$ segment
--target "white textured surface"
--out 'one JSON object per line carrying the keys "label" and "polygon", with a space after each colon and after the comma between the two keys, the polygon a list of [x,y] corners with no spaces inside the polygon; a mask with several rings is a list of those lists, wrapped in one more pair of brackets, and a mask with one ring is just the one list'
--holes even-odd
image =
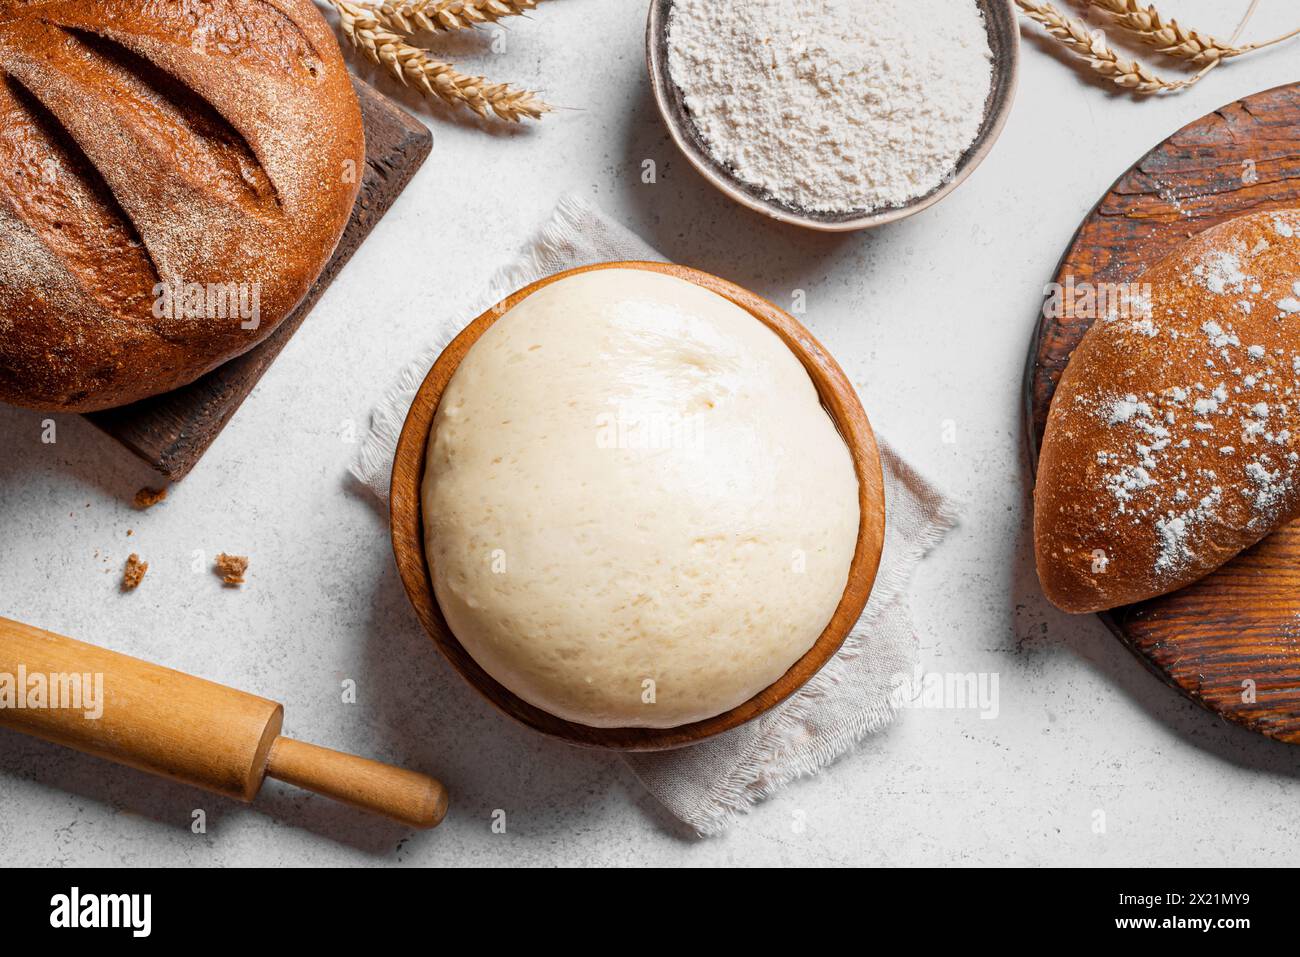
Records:
{"label": "white textured surface", "polygon": [[[290,733],[440,774],[452,789],[453,809],[442,828],[416,837],[274,783],[251,809],[0,731],[0,862],[7,864],[516,864],[1289,863],[1300,835],[1296,751],[1228,726],[1159,685],[1093,618],[1071,619],[1046,607],[1031,569],[1019,381],[1041,290],[1081,218],[1117,175],[1160,137],[1232,98],[1296,79],[1296,46],[1226,66],[1188,95],[1138,103],[1085,84],[1029,38],[1018,102],[1000,143],[975,175],[935,209],[883,231],[838,238],[800,233],[729,205],[676,157],[653,111],[642,64],[644,4],[638,0],[556,0],[510,30],[505,52],[480,61],[496,75],[542,82],[556,102],[577,107],[525,132],[484,132],[432,117],[436,150],[417,180],[355,258],[194,473],[155,511],[135,514],[126,502],[149,475],[110,441],[77,419],[59,417],[57,445],[40,443],[40,415],[0,408],[0,613],[282,700]],[[500,718],[445,667],[419,628],[396,579],[383,520],[344,475],[363,421],[398,366],[428,339],[420,317],[469,298],[569,187],[584,186],[671,257],[743,283],[784,305],[806,290],[806,321],[848,370],[880,430],[969,502],[964,524],[920,570],[914,604],[924,663],[931,671],[999,673],[1000,714],[990,721],[969,710],[916,710],[819,777],[794,785],[715,840],[694,841],[670,830],[619,760],[550,743]],[[236,593],[191,567],[194,549],[250,553],[249,586]],[[1237,4],[1166,0],[1167,12],[1209,31],[1229,33]],[[1249,37],[1268,37],[1294,25],[1289,3],[1266,0]],[[153,565],[134,595],[116,593],[121,563],[133,549]],[[190,811],[207,809],[207,834],[190,833]],[[342,680],[357,681],[357,704],[340,702]],[[658,183],[642,183],[644,160],[658,163]],[[505,811],[506,833],[491,830],[495,809]]]}

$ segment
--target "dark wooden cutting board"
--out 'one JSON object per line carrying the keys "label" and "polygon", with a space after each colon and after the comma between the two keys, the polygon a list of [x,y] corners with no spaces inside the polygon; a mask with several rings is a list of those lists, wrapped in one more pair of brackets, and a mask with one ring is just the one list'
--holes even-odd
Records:
{"label": "dark wooden cutting board", "polygon": [[[1198,233],[1238,215],[1300,205],[1300,85],[1296,83],[1247,97],[1189,124],[1148,153],[1117,181],[1085,220],[1058,267],[1055,282],[1135,282],[1146,268]],[[1280,740],[1300,743],[1300,524],[1285,526],[1202,581],[1160,598],[1115,610],[1102,616],[1114,633],[1161,677],[1199,703],[1233,721]],[[1061,318],[1040,318],[1030,352],[1024,387],[1031,458],[1035,463],[1053,393],[1068,358],[1093,320],[1067,315]]]}
{"label": "dark wooden cutting board", "polygon": [[188,386],[123,407],[90,414],[85,417],[174,482],[189,473],[306,318],[311,309],[415,174],[431,151],[432,137],[426,127],[362,81],[354,79],[362,114],[366,143],[366,164],[357,201],[334,254],[301,303],[269,337],[252,350],[223,365]]}

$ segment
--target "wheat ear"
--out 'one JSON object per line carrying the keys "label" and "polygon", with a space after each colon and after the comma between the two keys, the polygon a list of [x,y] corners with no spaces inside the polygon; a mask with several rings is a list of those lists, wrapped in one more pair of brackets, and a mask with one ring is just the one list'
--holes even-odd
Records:
{"label": "wheat ear", "polygon": [[1187,61],[1198,66],[1243,53],[1244,49],[1225,43],[1210,35],[1182,27],[1176,20],[1163,17],[1156,7],[1137,0],[1086,0],[1090,5],[1101,10],[1111,17],[1117,25],[1129,32],[1141,43],[1155,48],[1162,54]]}
{"label": "wheat ear", "polygon": [[1119,56],[1108,44],[1100,32],[1092,33],[1082,21],[1064,14],[1051,4],[1034,0],[1015,0],[1025,15],[1045,28],[1050,35],[1089,65],[1094,72],[1135,93],[1146,95],[1171,92],[1187,88],[1197,82],[1203,74],[1198,74],[1185,80],[1171,81],[1158,76],[1138,61]]}
{"label": "wheat ear", "polygon": [[382,26],[371,9],[343,0],[330,0],[338,12],[343,33],[354,47],[369,60],[386,68],[403,83],[414,86],[426,95],[452,106],[466,106],[480,116],[487,117],[492,113],[508,122],[519,122],[524,118],[537,119],[553,109],[531,91],[514,89],[506,84],[491,84],[485,78],[464,75],[449,63],[433,58],[428,52],[411,45]]}
{"label": "wheat ear", "polygon": [[[1174,19],[1165,19],[1155,7],[1137,0],[1084,0],[1088,4],[1105,12],[1121,27],[1134,35],[1140,42],[1156,48],[1160,53],[1188,61],[1198,66],[1236,57],[1280,43],[1300,35],[1300,28],[1266,41],[1236,46],[1236,39],[1241,33],[1240,27],[1231,41],[1226,42],[1199,31],[1183,28]],[[1251,5],[1242,27],[1257,5],[1257,1]]]}
{"label": "wheat ear", "polygon": [[542,0],[384,0],[383,4],[371,11],[383,27],[410,35],[421,32],[448,32],[472,28],[481,24],[494,23],[506,17],[523,15],[537,7]]}

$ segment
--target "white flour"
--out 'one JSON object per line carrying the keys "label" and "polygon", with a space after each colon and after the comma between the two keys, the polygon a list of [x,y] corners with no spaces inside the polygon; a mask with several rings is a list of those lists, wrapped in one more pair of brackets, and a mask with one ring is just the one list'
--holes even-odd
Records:
{"label": "white flour", "polygon": [[669,69],[711,154],[743,180],[790,206],[811,211],[838,212],[896,206],[931,191],[954,172],[957,162],[978,134],[993,72],[985,22],[975,0],[833,0],[674,0],[668,34]]}

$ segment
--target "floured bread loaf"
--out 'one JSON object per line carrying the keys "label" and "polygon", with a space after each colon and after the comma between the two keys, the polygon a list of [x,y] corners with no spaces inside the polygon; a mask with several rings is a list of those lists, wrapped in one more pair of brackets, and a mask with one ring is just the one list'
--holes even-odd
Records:
{"label": "floured bread loaf", "polygon": [[311,0],[213,0],[204,3],[127,0],[0,0],[0,401],[49,410],[86,411],[120,405],[182,385],[264,340],[303,297],[334,249],[350,214],[365,160],[359,107],[336,41]]}
{"label": "floured bread loaf", "polygon": [[1035,543],[1038,572],[1048,598],[1070,612],[1099,611],[1163,594],[1199,579],[1300,513],[1300,210],[1244,216],[1206,231],[1148,271],[1139,283],[1150,287],[1150,299],[1096,321],[1072,356],[1053,398],[1040,457],[1035,502]]}
{"label": "floured bread loaf", "polygon": [[775,334],[736,304],[685,280],[645,270],[610,268],[567,277],[535,291],[498,320],[467,352],[441,398],[429,445],[423,495],[427,553],[439,606],[460,644],[494,679],[528,702],[564,719],[595,727],[675,727],[725,712],[773,683],[817,641],[844,593],[859,529],[858,483],[851,458],[802,364]]}

